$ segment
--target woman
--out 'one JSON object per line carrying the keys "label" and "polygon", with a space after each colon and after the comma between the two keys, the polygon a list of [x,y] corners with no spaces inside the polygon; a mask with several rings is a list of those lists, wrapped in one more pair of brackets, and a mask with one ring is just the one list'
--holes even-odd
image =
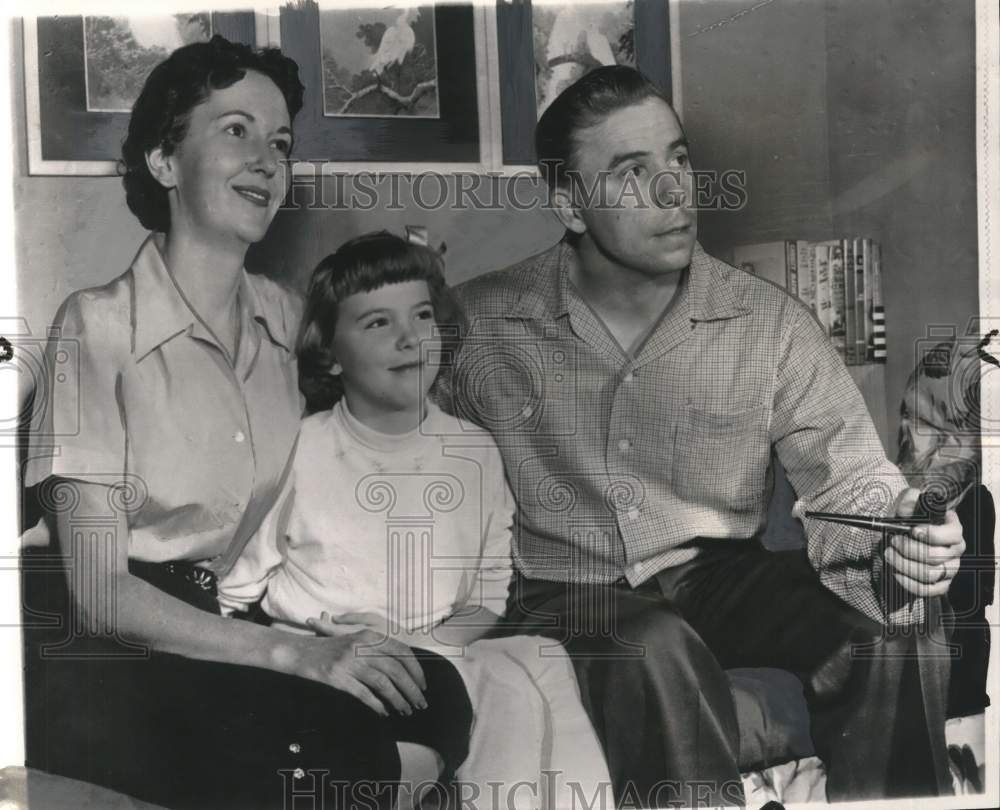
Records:
{"label": "woman", "polygon": [[[26,484],[39,483],[67,564],[67,599],[55,606],[77,632],[33,633],[28,654],[28,764],[103,785],[172,807],[278,807],[293,793],[310,793],[330,806],[344,803],[343,790],[363,790],[384,806],[395,801],[385,782],[426,777],[455,768],[465,755],[472,713],[460,679],[445,660],[363,632],[334,637],[297,636],[219,615],[214,579],[228,570],[277,497],[296,435],[300,412],[294,346],[300,308],[285,290],[242,269],[247,248],[263,237],[288,189],[292,120],[301,107],[303,90],[295,63],[273,49],[256,52],[216,36],[210,42],[184,46],[154,69],[135,105],[122,153],[128,207],[152,233],[127,272],[109,284],[70,295],[55,318],[60,338],[51,349],[63,358],[60,389],[80,392],[47,402],[48,429],[37,434]],[[59,437],[45,456],[37,449],[46,435]],[[377,641],[377,656],[356,651]]]}

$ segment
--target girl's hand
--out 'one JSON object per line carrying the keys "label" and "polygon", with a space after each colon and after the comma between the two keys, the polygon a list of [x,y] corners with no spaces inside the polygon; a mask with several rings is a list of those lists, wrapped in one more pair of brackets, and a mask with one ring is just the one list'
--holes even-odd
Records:
{"label": "girl's hand", "polygon": [[[408,646],[368,629],[357,630],[339,626],[334,634],[321,633],[321,637],[309,636],[290,637],[289,641],[295,648],[288,668],[293,674],[331,685],[354,696],[382,716],[388,716],[387,705],[404,715],[410,715],[415,708],[426,709],[427,703],[422,690],[426,689],[426,682],[421,666]],[[320,631],[325,626],[313,628]]]}
{"label": "girl's hand", "polygon": [[369,612],[347,613],[332,617],[328,612],[323,611],[319,618],[311,618],[307,620],[307,625],[319,635],[334,636],[357,632],[367,629],[382,636],[390,636],[387,618],[379,614]]}
{"label": "girl's hand", "polygon": [[307,625],[319,635],[334,636],[369,630],[383,638],[390,638],[411,647],[425,645],[428,640],[427,634],[415,634],[398,627],[391,627],[387,618],[381,614],[369,612],[346,613],[333,617],[326,610],[317,618],[307,619]]}

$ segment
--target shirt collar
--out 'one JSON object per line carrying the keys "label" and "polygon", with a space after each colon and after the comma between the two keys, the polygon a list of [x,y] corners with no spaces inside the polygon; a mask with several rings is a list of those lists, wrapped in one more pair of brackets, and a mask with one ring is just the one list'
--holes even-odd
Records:
{"label": "shirt collar", "polygon": [[709,321],[726,319],[740,316],[750,312],[749,308],[740,301],[731,281],[733,274],[740,272],[709,255],[696,243],[693,251],[688,282],[688,300],[689,316],[692,321]]}
{"label": "shirt collar", "polygon": [[[569,278],[568,269],[575,259],[571,247],[565,238],[542,254],[522,272],[523,278],[518,279],[522,292],[510,314],[514,318],[559,318],[569,312]],[[690,319],[694,321],[709,321],[737,317],[751,311],[741,303],[731,283],[732,274],[738,272],[708,254],[696,242],[691,261],[687,295]]]}
{"label": "shirt collar", "polygon": [[543,318],[556,319],[568,313],[568,274],[566,270],[574,259],[571,247],[565,238],[527,264],[522,273],[523,278],[518,280],[518,285],[522,292],[510,313],[511,317],[532,319]]}
{"label": "shirt collar", "polygon": [[[131,265],[134,280],[133,327],[133,347],[137,362],[171,338],[189,331],[210,338],[183,296],[167,268],[162,255],[163,235],[153,233],[144,241]],[[259,294],[244,269],[241,273],[240,288],[241,305],[248,317],[263,324],[270,340],[291,352],[294,339],[288,328],[288,320],[277,303],[267,301]]]}

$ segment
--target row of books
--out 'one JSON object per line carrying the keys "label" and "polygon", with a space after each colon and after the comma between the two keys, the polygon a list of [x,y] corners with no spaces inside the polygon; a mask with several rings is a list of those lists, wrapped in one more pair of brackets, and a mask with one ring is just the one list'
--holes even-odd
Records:
{"label": "row of books", "polygon": [[886,359],[885,325],[881,277],[881,248],[878,242],[864,236],[822,241],[788,240],[737,246],[733,251],[733,265],[778,284],[811,308],[847,365],[859,365],[871,362],[884,363]]}

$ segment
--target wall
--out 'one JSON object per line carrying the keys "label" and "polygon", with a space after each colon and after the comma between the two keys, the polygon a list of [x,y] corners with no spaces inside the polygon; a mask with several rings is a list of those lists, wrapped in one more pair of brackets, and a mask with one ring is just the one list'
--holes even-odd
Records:
{"label": "wall", "polygon": [[703,245],[724,254],[734,244],[792,238],[815,239],[864,234],[882,242],[888,349],[885,383],[891,455],[895,453],[898,405],[914,363],[917,343],[930,324],[955,324],[961,331],[978,309],[974,78],[974,3],[970,0],[776,0],[768,4],[718,1],[707,3],[682,0],[679,9],[684,123],[695,150],[692,157],[700,168],[746,170],[749,204],[738,213],[703,213],[700,226]]}
{"label": "wall", "polygon": [[[406,225],[427,226],[432,244],[445,243],[448,280],[456,284],[489,270],[499,268],[541,251],[559,239],[563,230],[552,212],[521,210],[542,198],[541,182],[530,178],[498,178],[496,183],[485,182],[474,196],[483,206],[473,211],[470,195],[465,195],[469,210],[456,210],[448,206],[430,206],[442,195],[436,180],[421,181],[417,187],[400,177],[394,193],[390,177],[373,184],[382,207],[372,210],[351,210],[341,204],[348,196],[339,189],[351,189],[351,179],[336,180],[326,176],[318,189],[310,181],[290,193],[288,209],[279,212],[265,240],[252,248],[247,259],[248,268],[284,278],[302,290],[317,262],[347,239],[370,230],[385,229],[402,234]],[[455,191],[456,177],[448,177],[446,199],[462,199]],[[360,190],[356,195],[363,203],[370,195]],[[426,203],[417,206],[413,197]]]}
{"label": "wall", "polygon": [[883,244],[884,290],[887,327],[887,388],[893,424],[898,421],[898,407],[906,382],[923,348],[916,341],[926,337],[929,324],[953,325],[962,333],[979,310],[975,130],[975,53],[974,4],[965,0],[944,3],[921,0],[865,0],[866,25],[856,25],[862,0],[829,4],[827,15],[831,198],[834,232],[869,234]]}

